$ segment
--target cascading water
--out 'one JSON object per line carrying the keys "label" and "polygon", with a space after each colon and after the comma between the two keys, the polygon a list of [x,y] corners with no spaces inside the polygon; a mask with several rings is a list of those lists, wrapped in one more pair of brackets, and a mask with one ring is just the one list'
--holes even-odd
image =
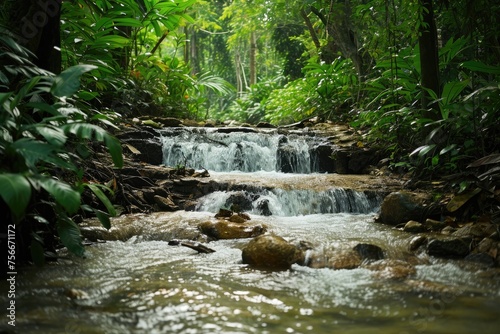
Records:
{"label": "cascading water", "polygon": [[[236,181],[224,192],[215,192],[201,199],[196,211],[159,212],[150,214],[125,215],[113,219],[110,233],[116,233],[120,238],[95,243],[87,248],[87,256],[84,260],[61,252],[62,258],[58,264],[28,270],[17,278],[15,287],[16,329],[19,333],[128,333],[141,334],[160,333],[199,334],[228,333],[365,333],[382,332],[390,334],[413,333],[497,333],[500,325],[500,285],[497,272],[454,260],[435,259],[416,254],[408,254],[407,246],[414,235],[372,221],[382,198],[376,191],[355,191],[343,186],[346,175],[305,174],[317,171],[310,153],[316,139],[306,137],[281,135],[273,131],[266,133],[222,133],[215,129],[175,129],[163,131],[164,163],[170,166],[184,164],[196,168],[207,168],[212,176],[225,183]],[[234,206],[251,214],[251,221],[263,222],[271,232],[291,241],[304,241],[327,255],[350,243],[369,243],[382,247],[387,261],[412,261],[414,272],[405,278],[393,278],[391,273],[401,267],[389,266],[376,270],[360,267],[352,269],[320,269],[294,265],[291,270],[280,272],[253,269],[241,263],[241,250],[249,239],[219,240],[208,243],[215,253],[199,254],[185,247],[168,246],[172,238],[193,239],[199,236],[199,224],[211,219],[220,208]],[[6,293],[0,295],[0,304],[9,306],[9,300]],[[10,283],[4,280],[0,282],[1,291],[8,291]],[[350,182],[359,184],[368,179],[350,177]],[[3,322],[0,331],[12,332]],[[97,219],[93,224],[96,230],[102,229]]]}
{"label": "cascading water", "polygon": [[292,190],[274,189],[270,190],[262,189],[256,192],[240,191],[223,192],[219,191],[209,194],[201,199],[196,209],[200,211],[216,212],[221,208],[230,208],[237,204],[238,209],[243,210],[256,215],[294,216],[314,214],[345,213],[361,213],[366,214],[375,212],[381,203],[382,197],[376,193],[368,193],[339,188],[333,188],[329,190],[318,192],[304,189],[296,190]]}
{"label": "cascading water", "polygon": [[245,172],[268,171],[277,171],[293,173],[307,173],[316,172],[317,164],[311,157],[310,151],[314,146],[316,138],[295,135],[285,136],[273,131],[256,133],[252,132],[238,132],[222,133],[215,129],[205,128],[199,129],[182,128],[162,131],[163,151],[163,161],[166,166],[187,165],[197,169],[204,168],[218,172],[240,171]]}

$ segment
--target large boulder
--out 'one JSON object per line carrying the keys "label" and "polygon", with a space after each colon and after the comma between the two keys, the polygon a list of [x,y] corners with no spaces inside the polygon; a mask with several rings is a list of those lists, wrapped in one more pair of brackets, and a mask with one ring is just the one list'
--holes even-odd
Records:
{"label": "large boulder", "polygon": [[405,192],[393,192],[386,196],[381,206],[380,214],[377,220],[382,223],[395,226],[397,225],[404,224],[411,220],[419,221],[421,220],[424,207],[424,203],[426,196],[420,194]]}
{"label": "large boulder", "polygon": [[262,269],[285,270],[290,268],[292,264],[303,262],[304,258],[304,253],[299,249],[281,237],[274,235],[261,235],[251,240],[242,250],[242,257],[243,263]]}

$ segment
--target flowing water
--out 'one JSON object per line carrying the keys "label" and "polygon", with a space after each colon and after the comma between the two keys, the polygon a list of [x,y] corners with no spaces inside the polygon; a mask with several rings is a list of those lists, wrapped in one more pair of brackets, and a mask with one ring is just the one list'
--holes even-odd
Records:
{"label": "flowing water", "polygon": [[[238,166],[249,166],[232,173],[232,168],[211,173],[218,179],[239,178],[247,183],[254,177],[259,180],[242,193],[248,200],[251,222],[266,224],[269,232],[283,237],[291,242],[306,241],[319,249],[338,249],[361,242],[380,246],[388,260],[404,260],[412,263],[415,271],[406,277],[395,278],[390,266],[375,270],[365,266],[355,269],[317,269],[296,265],[286,271],[264,271],[251,268],[241,262],[241,250],[249,239],[211,241],[207,245],[217,252],[202,255],[189,248],[169,245],[169,240],[197,234],[197,224],[212,218],[221,206],[228,205],[234,193],[214,193],[201,200],[197,211],[130,215],[115,218],[112,231],[122,239],[89,245],[85,259],[76,258],[62,251],[60,263],[48,265],[41,269],[29,268],[17,276],[16,297],[17,333],[275,333],[471,333],[496,333],[500,327],[500,273],[495,269],[482,268],[459,260],[442,260],[428,257],[423,253],[412,255],[406,251],[408,242],[413,236],[372,221],[383,197],[329,185],[332,177],[321,174],[286,174],[270,171],[257,158],[239,161]],[[205,167],[218,165],[213,159],[216,148],[204,148],[210,158],[196,160]],[[266,199],[271,216],[264,216],[258,209],[258,202]],[[69,288],[81,291],[83,298],[70,298],[66,295]],[[168,156],[174,149],[166,144],[166,163],[170,164]],[[230,161],[226,150],[218,160]],[[229,148],[221,143],[212,142],[220,150]],[[294,166],[295,171],[306,170],[305,166]],[[182,145],[186,158],[191,153]],[[120,235],[118,226],[128,232]],[[5,306],[6,293],[0,299]],[[265,143],[270,143],[277,138],[268,138]],[[320,180],[316,185],[311,178]]]}

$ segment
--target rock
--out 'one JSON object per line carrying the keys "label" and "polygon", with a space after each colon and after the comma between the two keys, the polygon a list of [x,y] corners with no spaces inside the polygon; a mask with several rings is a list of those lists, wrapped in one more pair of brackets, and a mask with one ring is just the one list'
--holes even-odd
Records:
{"label": "rock", "polygon": [[361,243],[356,245],[353,249],[358,253],[362,260],[375,260],[373,261],[379,260],[384,258],[383,249],[378,246],[370,244],[367,244]]}
{"label": "rock", "polygon": [[489,223],[477,223],[475,224],[470,224],[462,227],[455,231],[452,235],[456,237],[465,237],[470,236],[480,238],[488,237],[495,232],[496,232],[496,228],[493,224]]}
{"label": "rock", "polygon": [[66,296],[71,299],[89,299],[89,296],[85,291],[78,289],[71,288],[66,290],[65,293]]}
{"label": "rock", "polygon": [[318,167],[318,173],[332,173],[336,172],[334,161],[332,160],[332,156],[333,150],[332,145],[328,144],[322,144],[315,147],[310,151],[311,159],[313,161],[317,161]]}
{"label": "rock", "polygon": [[271,124],[272,123],[264,122],[260,122],[255,126],[258,128],[275,128],[277,127]]}
{"label": "rock", "polygon": [[446,235],[450,235],[457,230],[455,229],[457,228],[455,228],[451,226],[447,226],[445,227],[441,230],[442,235],[443,234]]}
{"label": "rock", "polygon": [[500,248],[500,242],[497,241],[491,238],[484,238],[484,239],[480,241],[476,248],[474,249],[472,253],[483,253],[489,255],[495,262],[496,260],[496,265],[500,265],[500,258],[499,254]]}
{"label": "rock", "polygon": [[246,219],[241,216],[238,214],[233,214],[230,218],[229,216],[229,221],[234,223],[241,224],[246,222]]}
{"label": "rock", "polygon": [[237,210],[232,210],[235,211],[247,211],[252,209],[252,199],[246,192],[242,191],[238,191],[231,194],[226,201],[225,204],[226,207],[233,207]]}
{"label": "rock", "polygon": [[424,198],[420,195],[414,193],[402,192],[393,192],[385,197],[381,206],[381,211],[377,221],[390,225],[397,226],[395,225],[403,224],[411,220],[419,221],[422,215]]}
{"label": "rock", "polygon": [[319,268],[344,269],[352,269],[356,268],[360,266],[362,262],[362,259],[357,250],[347,248],[341,249],[343,248],[338,249],[328,248],[326,249],[318,250],[314,250],[308,253],[310,259],[307,264],[310,268]]}
{"label": "rock", "polygon": [[274,235],[262,235],[251,240],[242,250],[242,257],[243,263],[248,264],[254,267],[266,269],[285,270],[290,268],[292,264],[303,261],[304,256],[303,252],[291,244],[281,237]]}
{"label": "rock", "polygon": [[257,203],[256,208],[262,216],[271,216],[272,214],[271,210],[269,208],[269,200],[267,199],[260,199]]}
{"label": "rock", "polygon": [[416,273],[416,269],[412,265],[400,260],[385,259],[364,266],[368,269],[375,271],[374,275],[380,278],[391,279],[403,279],[407,277]]}
{"label": "rock", "polygon": [[167,197],[163,197],[158,195],[154,195],[154,198],[153,196],[154,201],[157,205],[160,211],[174,211],[179,209],[179,208],[171,199]]}
{"label": "rock", "polygon": [[483,265],[487,267],[494,267],[495,265],[495,259],[488,254],[484,253],[472,253],[468,255],[465,258],[466,261],[472,262]]}
{"label": "rock", "polygon": [[239,212],[238,215],[244,219],[247,220],[251,220],[251,218],[248,214],[243,212]]}
{"label": "rock", "polygon": [[228,218],[232,216],[233,214],[234,213],[230,210],[224,209],[225,208],[220,208],[218,212],[215,216],[215,218]]}
{"label": "rock", "polygon": [[410,242],[408,248],[411,251],[415,251],[420,247],[428,241],[427,237],[423,236],[420,235],[413,238]]}
{"label": "rock", "polygon": [[277,162],[278,170],[284,173],[291,173],[296,172],[298,164],[298,154],[302,154],[293,146],[285,143],[279,145],[277,152]]}
{"label": "rock", "polygon": [[411,233],[420,233],[425,231],[426,230],[424,226],[420,223],[416,221],[412,220],[411,220],[407,222],[403,228],[403,231]]}
{"label": "rock", "polygon": [[439,231],[443,229],[443,228],[447,226],[446,223],[436,220],[427,218],[429,219],[426,219],[423,225],[426,228],[432,231]]}
{"label": "rock", "polygon": [[469,245],[472,239],[468,238],[453,238],[449,237],[442,239],[434,239],[430,240],[427,246],[427,253],[432,256],[449,258],[456,257],[464,257],[470,252]]}
{"label": "rock", "polygon": [[369,165],[376,164],[380,158],[380,154],[372,150],[365,148],[354,146],[346,146],[342,147],[334,147],[331,157],[332,158],[335,172],[341,174],[360,174],[364,172]]}
{"label": "rock", "polygon": [[202,233],[206,234],[209,237],[215,239],[231,239],[250,238],[258,236],[265,233],[267,230],[267,226],[260,224],[247,224],[249,223],[242,224],[230,222],[224,220],[220,220],[216,222],[207,221],[202,223],[198,226]]}

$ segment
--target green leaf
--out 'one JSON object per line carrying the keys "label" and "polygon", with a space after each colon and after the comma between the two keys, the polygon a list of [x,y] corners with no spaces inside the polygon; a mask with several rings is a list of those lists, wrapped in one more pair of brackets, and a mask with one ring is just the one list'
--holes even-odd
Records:
{"label": "green leaf", "polygon": [[491,74],[496,74],[496,75],[500,74],[500,66],[494,66],[488,65],[478,61],[467,61],[461,64],[461,66],[473,71],[486,73]]}
{"label": "green leaf", "polygon": [[85,184],[100,200],[105,206],[111,216],[116,216],[116,211],[114,207],[109,199],[104,193],[101,189],[102,188],[111,191],[109,188],[103,185],[95,184]]}
{"label": "green leaf", "polygon": [[112,136],[108,135],[105,138],[105,143],[108,149],[114,163],[117,168],[122,168],[123,166],[123,162],[122,147],[118,139]]}
{"label": "green leaf", "polygon": [[77,212],[80,206],[81,198],[80,193],[69,185],[61,181],[49,177],[45,177],[41,176],[43,177],[31,178],[36,182],[44,189],[53,196],[57,203],[61,205],[69,214],[73,214]]}
{"label": "green leaf", "polygon": [[120,168],[123,166],[123,162],[122,149],[119,140],[112,136],[107,133],[107,131],[100,127],[92,124],[75,122],[76,123],[70,123],[63,126],[64,131],[74,134],[79,138],[84,139],[90,139],[95,138],[96,140],[104,142],[108,149],[111,156],[116,167]]}
{"label": "green leaf", "polygon": [[428,153],[430,151],[437,145],[433,144],[430,144],[432,145],[424,145],[419,147],[410,153],[410,157],[411,156],[418,153],[419,156],[421,157]]}
{"label": "green leaf", "polygon": [[[131,43],[130,39],[122,36],[116,35],[106,35],[98,38],[89,46],[93,49],[101,49],[99,48],[111,49],[122,48],[127,46]],[[84,65],[87,66],[91,66],[89,65]]]}
{"label": "green leaf", "polygon": [[442,95],[442,106],[446,106],[453,102],[455,99],[463,90],[468,85],[470,80],[466,79],[467,80],[449,82],[444,85]]}
{"label": "green leaf", "polygon": [[11,148],[24,157],[27,165],[31,168],[35,168],[35,164],[40,160],[44,160],[44,159],[52,154],[56,148],[48,143],[32,139],[33,138],[21,138],[15,142],[10,145]]}
{"label": "green leaf", "polygon": [[49,144],[59,147],[63,146],[65,143],[67,139],[67,137],[64,133],[62,129],[48,125],[40,124],[36,126],[36,128],[37,132],[45,138]]}
{"label": "green leaf", "polygon": [[91,65],[76,65],[67,69],[61,73],[55,78],[51,91],[54,96],[61,97],[67,97],[71,96],[79,90],[80,86],[80,79],[81,75],[85,73],[98,68],[97,66]]}
{"label": "green leaf", "polygon": [[19,222],[24,215],[27,207],[31,198],[31,185],[25,177],[19,174],[3,173],[5,174],[0,174],[0,195],[4,201],[9,207],[13,215],[15,222]]}
{"label": "green leaf", "polygon": [[80,231],[78,227],[72,220],[67,217],[63,216],[58,219],[57,224],[57,228],[58,234],[64,246],[68,248],[69,251],[78,256],[83,257],[85,252],[85,250],[82,244],[82,240],[80,235]]}
{"label": "green leaf", "polygon": [[441,150],[439,154],[442,155],[443,155],[452,150],[457,146],[456,144],[452,144],[450,145],[449,145]]}
{"label": "green leaf", "polygon": [[98,218],[102,225],[104,227],[109,230],[111,227],[110,216],[106,213],[102,211],[98,210],[94,210],[95,213],[97,218]]}

